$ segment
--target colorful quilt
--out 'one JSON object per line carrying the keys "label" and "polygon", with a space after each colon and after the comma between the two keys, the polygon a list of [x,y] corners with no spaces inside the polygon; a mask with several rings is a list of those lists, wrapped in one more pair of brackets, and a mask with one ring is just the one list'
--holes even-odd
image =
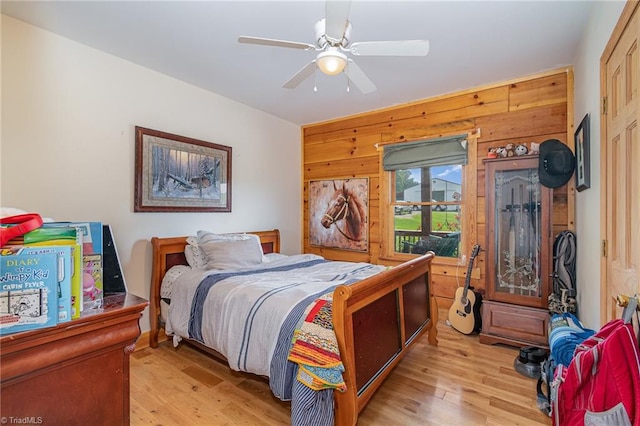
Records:
{"label": "colorful quilt", "polygon": [[343,392],[346,388],[342,375],[344,368],[341,360],[332,320],[332,293],[327,293],[320,297],[306,309],[299,327],[295,330],[292,342],[293,344],[288,359],[298,364],[297,380],[313,390],[336,389]]}

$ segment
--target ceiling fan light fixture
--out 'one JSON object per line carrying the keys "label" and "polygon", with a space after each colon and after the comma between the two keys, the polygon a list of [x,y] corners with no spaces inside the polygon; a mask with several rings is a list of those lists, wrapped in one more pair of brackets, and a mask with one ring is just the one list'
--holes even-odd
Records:
{"label": "ceiling fan light fixture", "polygon": [[330,48],[325,51],[318,54],[316,61],[318,68],[324,73],[331,76],[339,74],[343,71],[347,64],[347,59],[346,55],[338,51],[337,48]]}

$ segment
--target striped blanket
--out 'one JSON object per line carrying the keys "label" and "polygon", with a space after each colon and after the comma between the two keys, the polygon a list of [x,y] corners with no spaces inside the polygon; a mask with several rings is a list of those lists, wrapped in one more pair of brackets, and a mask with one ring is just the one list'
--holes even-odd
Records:
{"label": "striped blanket", "polygon": [[[284,401],[292,401],[292,425],[331,424],[333,419],[333,388],[340,388],[341,377],[328,379],[306,363],[300,376],[307,374],[309,378],[316,376],[323,379],[309,379],[308,383],[326,390],[317,391],[297,381],[298,364],[287,359],[292,348],[294,331],[302,326],[301,318],[308,318],[318,298],[334,290],[336,286],[355,282],[382,271],[384,267],[365,263],[329,262],[318,256],[308,254],[291,256],[249,271],[193,271],[184,274],[174,283],[166,326],[167,333],[174,335],[174,343],[182,337],[194,339],[223,354],[232,369],[269,377],[270,387],[275,396]],[[333,367],[331,356],[337,356],[337,349],[333,355],[330,350],[319,356],[319,350],[310,358]],[[313,316],[330,320],[330,300],[325,299],[324,305],[315,310]],[[298,348],[305,342],[309,342],[313,333],[319,333],[322,326],[309,333],[310,322],[304,328]],[[302,356],[306,352],[296,349],[293,356]],[[320,344],[331,347],[327,338]]]}

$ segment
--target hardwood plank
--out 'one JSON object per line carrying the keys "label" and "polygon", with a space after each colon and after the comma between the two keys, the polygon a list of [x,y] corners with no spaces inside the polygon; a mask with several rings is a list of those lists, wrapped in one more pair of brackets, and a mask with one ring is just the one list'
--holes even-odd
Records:
{"label": "hardwood plank", "polygon": [[[493,346],[480,344],[477,336],[458,333],[446,324],[447,310],[440,309],[439,345],[435,347],[427,344],[426,335],[397,366],[360,415],[358,426],[383,425],[508,425],[547,426],[551,424],[550,419],[539,411],[536,404],[536,381],[514,371],[513,363],[518,354],[517,348],[500,345]],[[271,393],[267,382],[258,376],[234,372],[224,364],[188,345],[181,345],[175,350],[169,341],[160,344],[157,349],[146,348],[134,353],[131,359],[131,425],[171,425],[176,424],[211,425],[288,425],[290,421],[290,404],[278,401]]]}
{"label": "hardwood plank", "polygon": [[558,74],[512,84],[509,91],[509,107],[511,111],[537,107],[560,103],[567,102],[567,76]]}
{"label": "hardwood plank", "polygon": [[326,179],[360,177],[364,177],[377,175],[379,171],[379,156],[375,156],[358,158],[353,160],[347,159],[331,161],[324,163],[308,163],[304,165],[305,180]]}
{"label": "hardwood plank", "polygon": [[375,145],[380,139],[379,133],[378,135],[361,136],[357,137],[353,136],[346,138],[345,137],[334,139],[323,139],[316,142],[309,142],[304,144],[304,149],[303,153],[304,163],[312,163],[325,162],[346,159],[354,159],[364,157],[377,156],[378,154]]}
{"label": "hardwood plank", "polygon": [[413,141],[423,139],[428,139],[444,135],[455,134],[463,134],[475,128],[475,121],[473,118],[465,119],[460,119],[450,112],[445,112],[429,118],[421,118],[388,126],[393,131],[386,131],[381,133],[381,142],[398,142]]}
{"label": "hardwood plank", "polygon": [[552,134],[566,132],[567,109],[565,103],[535,108],[521,110],[477,118],[476,122],[482,133],[482,141],[505,140],[513,138],[527,138],[542,134]]}

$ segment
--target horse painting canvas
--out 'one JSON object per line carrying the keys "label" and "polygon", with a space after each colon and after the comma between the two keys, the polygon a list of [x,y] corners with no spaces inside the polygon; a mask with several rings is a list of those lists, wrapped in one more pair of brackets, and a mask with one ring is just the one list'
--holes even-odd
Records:
{"label": "horse painting canvas", "polygon": [[310,245],[358,251],[368,251],[368,178],[354,178],[350,179],[342,179],[309,181],[309,241]]}

